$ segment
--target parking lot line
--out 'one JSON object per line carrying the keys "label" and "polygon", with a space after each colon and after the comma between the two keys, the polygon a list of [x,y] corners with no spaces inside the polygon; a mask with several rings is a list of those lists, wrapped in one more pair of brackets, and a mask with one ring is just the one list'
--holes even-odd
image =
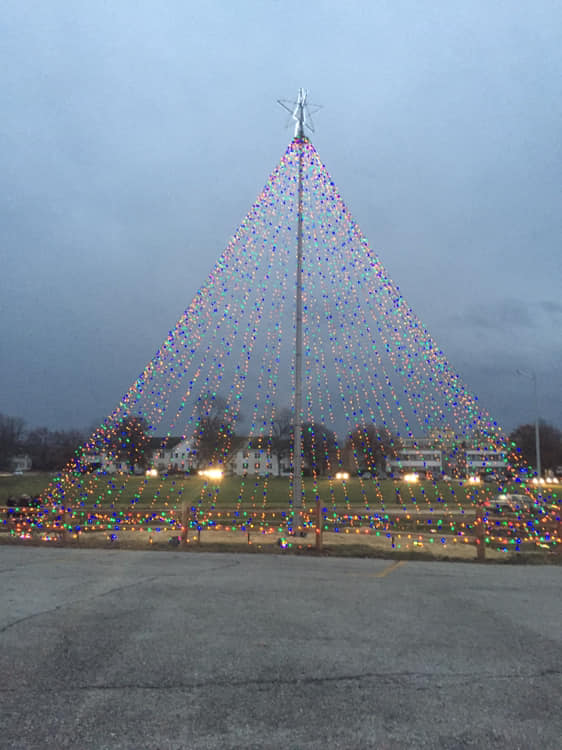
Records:
{"label": "parking lot line", "polygon": [[382,578],[395,570],[399,567],[405,564],[405,560],[395,562],[386,568],[381,572],[375,575],[376,578]]}

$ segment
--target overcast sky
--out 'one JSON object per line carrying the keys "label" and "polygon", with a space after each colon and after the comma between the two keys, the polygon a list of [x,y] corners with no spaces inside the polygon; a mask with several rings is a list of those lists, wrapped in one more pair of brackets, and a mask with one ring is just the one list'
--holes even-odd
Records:
{"label": "overcast sky", "polygon": [[208,274],[293,137],[277,98],[294,98],[300,85],[309,89],[311,102],[322,104],[312,139],[349,209],[405,297],[486,409],[508,429],[535,418],[531,381],[514,374],[517,367],[538,373],[541,416],[562,428],[562,187],[562,3],[558,0],[401,0],[375,1],[297,0],[113,1],[102,2],[5,0],[2,4],[0,155],[0,413],[23,417],[30,426],[85,427],[104,419],[148,362]]}

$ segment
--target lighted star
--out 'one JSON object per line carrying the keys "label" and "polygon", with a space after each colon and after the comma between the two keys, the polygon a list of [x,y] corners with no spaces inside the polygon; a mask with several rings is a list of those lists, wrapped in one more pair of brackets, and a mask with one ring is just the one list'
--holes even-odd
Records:
{"label": "lighted star", "polygon": [[295,129],[294,138],[300,138],[305,136],[305,127],[314,133],[314,127],[312,119],[312,115],[320,109],[322,105],[313,105],[308,102],[308,91],[300,87],[296,101],[279,99],[278,103],[291,114],[292,118],[295,122]]}

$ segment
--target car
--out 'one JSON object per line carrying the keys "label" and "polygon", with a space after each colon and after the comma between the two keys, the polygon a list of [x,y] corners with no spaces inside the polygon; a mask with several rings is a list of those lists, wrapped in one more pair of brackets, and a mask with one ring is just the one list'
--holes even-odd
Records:
{"label": "car", "polygon": [[515,513],[526,512],[530,510],[533,503],[532,497],[521,494],[499,493],[493,500],[484,500],[483,505],[488,514],[494,514]]}

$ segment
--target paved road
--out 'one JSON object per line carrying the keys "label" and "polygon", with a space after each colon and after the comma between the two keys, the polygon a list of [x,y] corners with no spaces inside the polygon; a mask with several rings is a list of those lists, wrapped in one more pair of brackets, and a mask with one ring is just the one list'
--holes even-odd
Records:
{"label": "paved road", "polygon": [[0,547],[0,748],[71,748],[79,750],[110,748],[177,750],[184,748],[378,748],[479,748],[559,749],[562,732],[562,569],[558,567],[518,567],[272,556],[18,548]]}

